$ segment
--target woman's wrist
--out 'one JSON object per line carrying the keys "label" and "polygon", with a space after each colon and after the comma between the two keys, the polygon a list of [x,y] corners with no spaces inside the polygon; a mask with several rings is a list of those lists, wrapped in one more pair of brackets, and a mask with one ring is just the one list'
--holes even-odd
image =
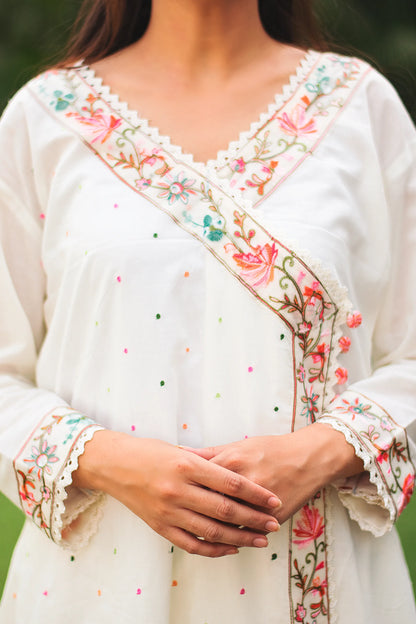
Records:
{"label": "woman's wrist", "polygon": [[117,445],[118,438],[121,434],[108,430],[100,430],[95,433],[90,441],[86,443],[84,452],[78,459],[78,468],[72,473],[72,483],[77,487],[84,489],[107,491],[107,484],[108,473],[111,473],[111,462],[114,457],[114,451]]}
{"label": "woman's wrist", "polygon": [[356,454],[353,446],[347,442],[344,435],[326,423],[321,423],[317,422],[305,428],[310,436],[311,449],[313,457],[313,463],[319,467],[319,472],[322,477],[321,488],[340,479],[347,478],[360,473],[364,472],[364,466],[362,461]]}

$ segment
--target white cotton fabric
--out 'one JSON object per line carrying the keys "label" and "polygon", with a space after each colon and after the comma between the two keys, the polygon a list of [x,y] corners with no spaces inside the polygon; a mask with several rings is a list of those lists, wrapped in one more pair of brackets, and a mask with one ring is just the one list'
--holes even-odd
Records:
{"label": "white cotton fabric", "polygon": [[[245,436],[278,434],[290,432],[294,389],[291,346],[286,325],[250,294],[196,239],[179,227],[166,214],[119,181],[80,139],[41,107],[27,87],[18,94],[5,113],[0,126],[0,281],[2,294],[0,324],[0,489],[18,506],[20,501],[12,461],[42,418],[57,406],[70,406],[107,428],[194,447],[227,443]],[[352,335],[353,346],[341,362],[349,371],[350,388],[382,406],[409,435],[411,459],[415,461],[416,417],[416,131],[392,87],[373,70],[369,72],[314,153],[273,194],[252,210],[256,220],[281,241],[288,241],[325,266],[342,286],[365,321]],[[69,488],[67,520],[84,511],[84,518],[65,550],[47,538],[27,520],[15,551],[0,610],[0,621],[9,624],[55,622],[62,624],[134,624],[286,624],[297,621],[290,608],[287,567],[288,522],[271,538],[268,549],[242,550],[239,555],[215,561],[185,554],[164,540],[115,500]],[[389,493],[368,482],[353,490],[342,484],[345,507],[335,488],[329,488],[330,509],[328,514],[331,622],[365,624],[416,623],[411,584],[387,504]]]}

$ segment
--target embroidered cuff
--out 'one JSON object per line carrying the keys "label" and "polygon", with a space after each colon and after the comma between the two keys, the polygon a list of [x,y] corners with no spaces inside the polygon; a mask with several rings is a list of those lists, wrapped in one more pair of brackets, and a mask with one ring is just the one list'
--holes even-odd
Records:
{"label": "embroidered cuff", "polygon": [[[72,473],[78,466],[78,458],[84,451],[85,443],[91,439],[96,431],[103,429],[91,419],[63,405],[45,416],[25,443],[14,460],[14,467],[18,483],[21,506],[27,518],[31,519],[47,536],[55,542],[71,548],[84,545],[96,527],[99,506],[103,498],[102,493],[70,488],[68,495],[66,488],[72,483]],[[69,526],[82,513],[84,517],[77,523],[76,530],[68,532],[69,538],[62,540],[62,529]],[[75,533],[83,535],[75,539]]]}
{"label": "embroidered cuff", "polygon": [[380,536],[390,529],[409,501],[414,487],[415,471],[410,459],[406,430],[397,424],[380,406],[358,393],[347,390],[331,403],[331,412],[323,414],[319,422],[326,423],[344,434],[347,441],[352,444],[358,457],[363,460],[365,473],[339,481],[334,484],[338,489],[340,499],[349,511],[351,518],[357,521],[362,529],[370,531],[376,536]]}

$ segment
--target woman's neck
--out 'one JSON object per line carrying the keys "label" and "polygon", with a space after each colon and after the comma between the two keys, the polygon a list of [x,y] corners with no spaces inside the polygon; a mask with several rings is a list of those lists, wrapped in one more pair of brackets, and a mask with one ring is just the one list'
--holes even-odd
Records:
{"label": "woman's neck", "polygon": [[170,75],[177,75],[182,82],[211,82],[213,77],[217,80],[226,80],[232,74],[236,74],[239,70],[259,61],[259,57],[264,54],[268,46],[276,47],[276,43],[265,33],[260,19],[257,0],[152,0],[152,14],[148,29],[142,39],[132,46],[132,51],[140,53],[140,58],[152,58],[152,64],[159,65],[162,72],[168,67]]}

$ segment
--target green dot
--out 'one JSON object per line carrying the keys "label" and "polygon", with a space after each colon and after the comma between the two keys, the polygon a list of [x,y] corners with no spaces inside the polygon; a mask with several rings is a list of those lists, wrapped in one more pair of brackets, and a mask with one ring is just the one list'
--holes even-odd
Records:
{"label": "green dot", "polygon": [[75,557],[73,556],[70,557],[71,562],[75,561]]}
{"label": "green dot", "polygon": [[222,323],[223,320],[222,317],[219,317],[218,322],[221,323]]}
{"label": "green dot", "polygon": [[160,385],[162,388],[165,384],[165,381],[161,380],[163,381],[160,381]]}
{"label": "green dot", "polygon": [[107,390],[108,394],[110,392],[110,388],[108,386]]}
{"label": "green dot", "polygon": [[273,560],[273,561],[277,559],[277,554],[275,553],[274,552],[271,556],[271,560]]}
{"label": "green dot", "polygon": [[274,407],[274,411],[277,412],[279,411],[279,407],[275,406],[277,407]]}
{"label": "green dot", "polygon": [[215,398],[221,398],[221,394],[219,393],[217,393]]}
{"label": "green dot", "polygon": [[285,335],[283,334],[280,335],[280,340],[283,340],[285,337]]}
{"label": "green dot", "polygon": [[99,324],[98,320],[97,322],[96,320],[95,325],[98,326]]}
{"label": "green dot", "polygon": [[154,233],[153,236],[153,238],[156,238],[154,239],[158,238],[158,234],[156,233]]}
{"label": "green dot", "polygon": [[117,550],[115,547],[113,552],[115,556],[117,554]]}
{"label": "green dot", "polygon": [[156,313],[156,319],[158,319],[158,321],[161,317],[162,316],[158,313],[157,315]]}
{"label": "green dot", "polygon": [[89,254],[88,253],[88,251],[85,251],[85,255]]}

